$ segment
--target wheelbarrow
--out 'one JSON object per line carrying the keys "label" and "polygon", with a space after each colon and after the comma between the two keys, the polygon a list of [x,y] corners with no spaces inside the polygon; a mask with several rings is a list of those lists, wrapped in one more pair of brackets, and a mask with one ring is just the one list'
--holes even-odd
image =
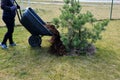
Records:
{"label": "wheelbarrow", "polygon": [[[48,29],[47,28],[45,25],[47,24],[37,15],[33,9],[29,7],[30,8],[25,9],[25,10],[22,14],[20,8],[19,11],[17,11],[18,18],[20,22],[31,34],[31,35],[28,40],[30,46],[32,47],[36,47],[41,46],[42,39],[40,38],[43,36],[52,36],[53,35],[51,31]],[[17,5],[17,2],[16,3]]]}

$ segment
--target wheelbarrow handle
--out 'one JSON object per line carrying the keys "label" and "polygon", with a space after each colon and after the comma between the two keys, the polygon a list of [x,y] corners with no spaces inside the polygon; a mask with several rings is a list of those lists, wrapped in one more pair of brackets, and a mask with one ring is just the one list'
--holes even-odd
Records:
{"label": "wheelbarrow handle", "polygon": [[[17,15],[20,22],[21,22],[22,15],[21,8],[17,9],[19,10],[16,10]],[[17,6],[18,4],[16,0],[15,0],[14,1]]]}

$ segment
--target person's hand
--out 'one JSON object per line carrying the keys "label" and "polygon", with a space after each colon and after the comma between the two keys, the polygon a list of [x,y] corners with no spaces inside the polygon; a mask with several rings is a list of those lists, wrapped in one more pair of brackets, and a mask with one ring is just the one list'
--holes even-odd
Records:
{"label": "person's hand", "polygon": [[21,6],[17,5],[17,9],[20,9],[20,7]]}
{"label": "person's hand", "polygon": [[13,5],[14,6],[10,7],[11,11],[13,11],[17,9],[17,6]]}

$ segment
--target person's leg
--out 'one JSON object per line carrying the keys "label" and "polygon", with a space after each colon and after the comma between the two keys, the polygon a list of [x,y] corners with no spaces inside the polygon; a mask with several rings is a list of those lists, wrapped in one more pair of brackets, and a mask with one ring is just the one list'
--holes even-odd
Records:
{"label": "person's leg", "polygon": [[7,25],[8,21],[6,18],[3,18],[4,23],[5,23],[7,28],[7,32],[5,34],[3,39],[2,44],[5,44],[5,46],[8,38],[8,29]]}
{"label": "person's leg", "polygon": [[12,20],[10,26],[11,27],[8,27],[9,32],[8,30],[9,36],[9,43],[12,44],[14,43],[13,38],[14,27],[15,25],[14,20]]}
{"label": "person's leg", "polygon": [[11,19],[6,20],[8,19],[3,19],[4,23],[5,22],[7,29],[6,35],[5,33],[2,43],[2,44],[6,44],[7,40],[9,39],[10,44],[12,44],[13,43],[12,34],[14,30],[14,20],[9,20]]}
{"label": "person's leg", "polygon": [[2,44],[5,44],[5,46],[8,38],[8,32],[5,33],[7,34],[5,34],[3,39]]}
{"label": "person's leg", "polygon": [[8,25],[7,27],[9,20],[8,22],[7,18],[3,18],[4,23],[6,24],[7,30],[6,34],[5,34],[2,42],[1,45],[2,48],[5,49],[7,48],[7,43],[6,45],[7,40],[9,37],[8,30],[9,32],[8,27]]}

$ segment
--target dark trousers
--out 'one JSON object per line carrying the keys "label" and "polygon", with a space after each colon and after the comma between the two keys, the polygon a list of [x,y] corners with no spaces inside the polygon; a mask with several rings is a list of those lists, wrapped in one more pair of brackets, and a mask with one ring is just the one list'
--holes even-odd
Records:
{"label": "dark trousers", "polygon": [[2,44],[6,44],[7,40],[9,40],[9,43],[12,44],[13,42],[13,37],[12,39],[13,35],[12,37],[14,31],[15,19],[9,18],[4,18],[3,16],[3,20],[6,25],[7,29],[6,35],[5,33],[2,43]]}

